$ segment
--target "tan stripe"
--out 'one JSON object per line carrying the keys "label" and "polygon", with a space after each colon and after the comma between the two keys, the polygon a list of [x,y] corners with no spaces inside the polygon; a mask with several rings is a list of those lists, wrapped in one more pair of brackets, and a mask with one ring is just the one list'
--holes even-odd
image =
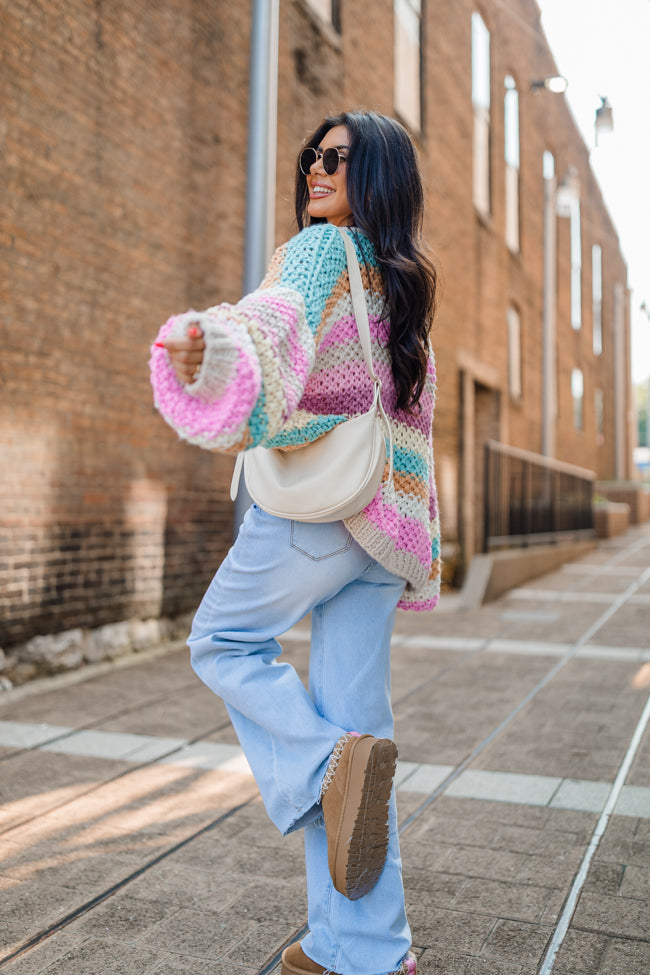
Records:
{"label": "tan stripe", "polygon": [[286,254],[287,244],[285,244],[276,249],[270,263],[265,277],[260,285],[260,289],[267,289],[278,285],[280,280]]}
{"label": "tan stripe", "polygon": [[323,331],[330,318],[337,303],[347,294],[349,295],[349,279],[347,269],[345,269],[339,277],[336,282],[326,301],[324,310],[320,320],[315,339],[317,349],[321,340]]}
{"label": "tan stripe", "polygon": [[414,496],[426,501],[429,497],[429,491],[428,486],[420,479],[408,474],[402,474],[394,473],[394,484],[396,492],[403,494]]}
{"label": "tan stripe", "polygon": [[[350,303],[349,313],[353,312],[350,293],[349,274],[346,267],[339,277],[326,302],[323,314],[317,331],[316,340],[317,347],[321,340],[323,330],[333,314],[336,304],[346,297]],[[362,281],[367,300],[367,293],[371,292],[374,300],[378,296],[383,299],[383,288],[381,276],[377,270],[372,268],[368,270],[365,266],[361,265],[361,273]]]}

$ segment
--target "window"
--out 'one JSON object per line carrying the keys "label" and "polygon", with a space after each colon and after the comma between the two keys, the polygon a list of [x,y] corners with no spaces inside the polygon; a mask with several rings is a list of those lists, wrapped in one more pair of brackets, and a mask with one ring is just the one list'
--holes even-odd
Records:
{"label": "window", "polygon": [[604,442],[604,395],[602,389],[595,389],[595,409],[596,431],[596,442],[600,447]]}
{"label": "window", "polygon": [[542,382],[542,430],[541,447],[543,456],[555,457],[558,412],[557,327],[557,237],[555,160],[552,153],[547,150],[543,152],[542,164],[544,208],[543,213],[543,271],[542,310],[542,346],[541,350]]}
{"label": "window", "polygon": [[602,354],[602,251],[600,246],[596,244],[592,248],[592,291],[593,313],[593,351],[596,356]]}
{"label": "window", "polygon": [[509,306],[507,310],[508,350],[508,365],[509,387],[510,396],[514,399],[520,399],[522,394],[521,355],[521,323],[519,314],[513,306]]}
{"label": "window", "polygon": [[472,81],[472,100],[474,120],[473,131],[473,194],[474,204],[480,212],[486,215],[490,213],[490,34],[481,16],[474,11],[471,22]]}
{"label": "window", "polygon": [[583,409],[584,387],[583,375],[580,369],[576,368],[572,370],[571,379],[571,388],[573,403],[573,408],[574,426],[576,430],[583,430]]}
{"label": "window", "polygon": [[308,6],[312,8],[326,23],[330,23],[338,31],[340,31],[340,0],[307,0]]}
{"label": "window", "polygon": [[395,89],[394,94],[396,111],[412,130],[418,132],[421,128],[421,0],[394,0],[394,31]]}
{"label": "window", "polygon": [[615,281],[613,292],[613,321],[612,326],[614,379],[612,392],[613,406],[610,410],[614,420],[615,470],[615,479],[625,480],[628,461],[626,455],[629,436],[626,431],[627,417],[626,393],[629,380],[629,365],[626,366],[626,323],[629,312],[626,299],[626,287],[621,281]]}
{"label": "window", "polygon": [[519,249],[519,170],[520,163],[519,126],[519,112],[518,91],[513,77],[509,75],[505,79],[504,114],[505,144],[505,236],[508,247],[516,253]]}
{"label": "window", "polygon": [[552,180],[555,176],[555,162],[553,154],[547,150],[543,154],[543,176],[544,180]]}
{"label": "window", "polygon": [[571,199],[570,211],[571,255],[571,323],[574,330],[579,330],[582,324],[581,307],[581,272],[582,268],[581,243],[581,222],[579,197],[576,195]]}

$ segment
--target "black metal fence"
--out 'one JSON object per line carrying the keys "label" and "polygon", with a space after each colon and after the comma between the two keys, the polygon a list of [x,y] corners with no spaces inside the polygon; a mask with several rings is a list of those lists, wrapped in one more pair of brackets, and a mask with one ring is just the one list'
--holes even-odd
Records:
{"label": "black metal fence", "polygon": [[591,536],[594,532],[592,504],[595,478],[594,472],[489,440],[485,446],[484,489],[484,552],[509,546],[520,546],[551,541],[568,534],[575,536]]}

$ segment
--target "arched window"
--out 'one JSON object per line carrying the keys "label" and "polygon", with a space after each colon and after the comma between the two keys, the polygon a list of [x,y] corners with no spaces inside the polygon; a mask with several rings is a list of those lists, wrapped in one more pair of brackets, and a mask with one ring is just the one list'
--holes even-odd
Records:
{"label": "arched window", "polygon": [[490,194],[490,34],[480,14],[473,12],[471,23],[472,91],[472,101],[474,118],[473,135],[473,197],[476,208],[485,215],[489,214],[491,209]]}
{"label": "arched window", "polygon": [[593,319],[593,351],[596,356],[602,354],[602,252],[600,245],[596,244],[592,246],[592,297]]}
{"label": "arched window", "polygon": [[394,96],[396,112],[412,131],[419,132],[421,128],[421,0],[394,0]]}
{"label": "arched window", "polygon": [[308,4],[321,18],[324,22],[332,24],[335,30],[340,31],[340,0],[307,0]]}
{"label": "arched window", "polygon": [[519,252],[520,245],[519,222],[519,178],[520,158],[519,107],[518,93],[514,78],[508,74],[505,79],[504,114],[504,128],[505,138],[504,142],[505,162],[505,238],[508,246],[512,251]]}
{"label": "arched window", "polygon": [[544,180],[552,180],[555,176],[555,160],[553,154],[546,149],[543,154],[543,176]]}
{"label": "arched window", "polygon": [[571,325],[576,330],[580,330],[582,325],[581,292],[582,257],[581,236],[581,217],[579,197],[576,195],[572,200],[570,206],[571,258]]}
{"label": "arched window", "polygon": [[574,426],[576,430],[582,430],[584,422],[583,410],[584,392],[584,383],[582,370],[574,368],[571,374],[571,389],[573,404],[573,408]]}
{"label": "arched window", "polygon": [[506,313],[508,336],[508,375],[510,396],[516,400],[521,399],[522,391],[521,346],[521,322],[519,313],[514,306],[509,305]]}
{"label": "arched window", "polygon": [[598,388],[595,391],[595,408],[596,430],[596,442],[600,447],[604,442],[604,394],[602,389]]}

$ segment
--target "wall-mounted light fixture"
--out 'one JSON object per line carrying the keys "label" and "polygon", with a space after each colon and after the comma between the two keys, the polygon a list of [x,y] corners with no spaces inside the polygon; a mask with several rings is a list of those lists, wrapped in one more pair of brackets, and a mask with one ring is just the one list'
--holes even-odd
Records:
{"label": "wall-mounted light fixture", "polygon": [[530,87],[531,91],[543,89],[556,94],[563,94],[568,89],[568,81],[566,77],[559,75],[555,75],[546,77],[542,79],[531,82]]}
{"label": "wall-mounted light fixture", "polygon": [[604,133],[611,133],[613,130],[613,112],[612,107],[607,98],[603,96],[599,96],[601,100],[601,106],[596,110],[595,119],[595,144],[598,145],[598,137]]}

